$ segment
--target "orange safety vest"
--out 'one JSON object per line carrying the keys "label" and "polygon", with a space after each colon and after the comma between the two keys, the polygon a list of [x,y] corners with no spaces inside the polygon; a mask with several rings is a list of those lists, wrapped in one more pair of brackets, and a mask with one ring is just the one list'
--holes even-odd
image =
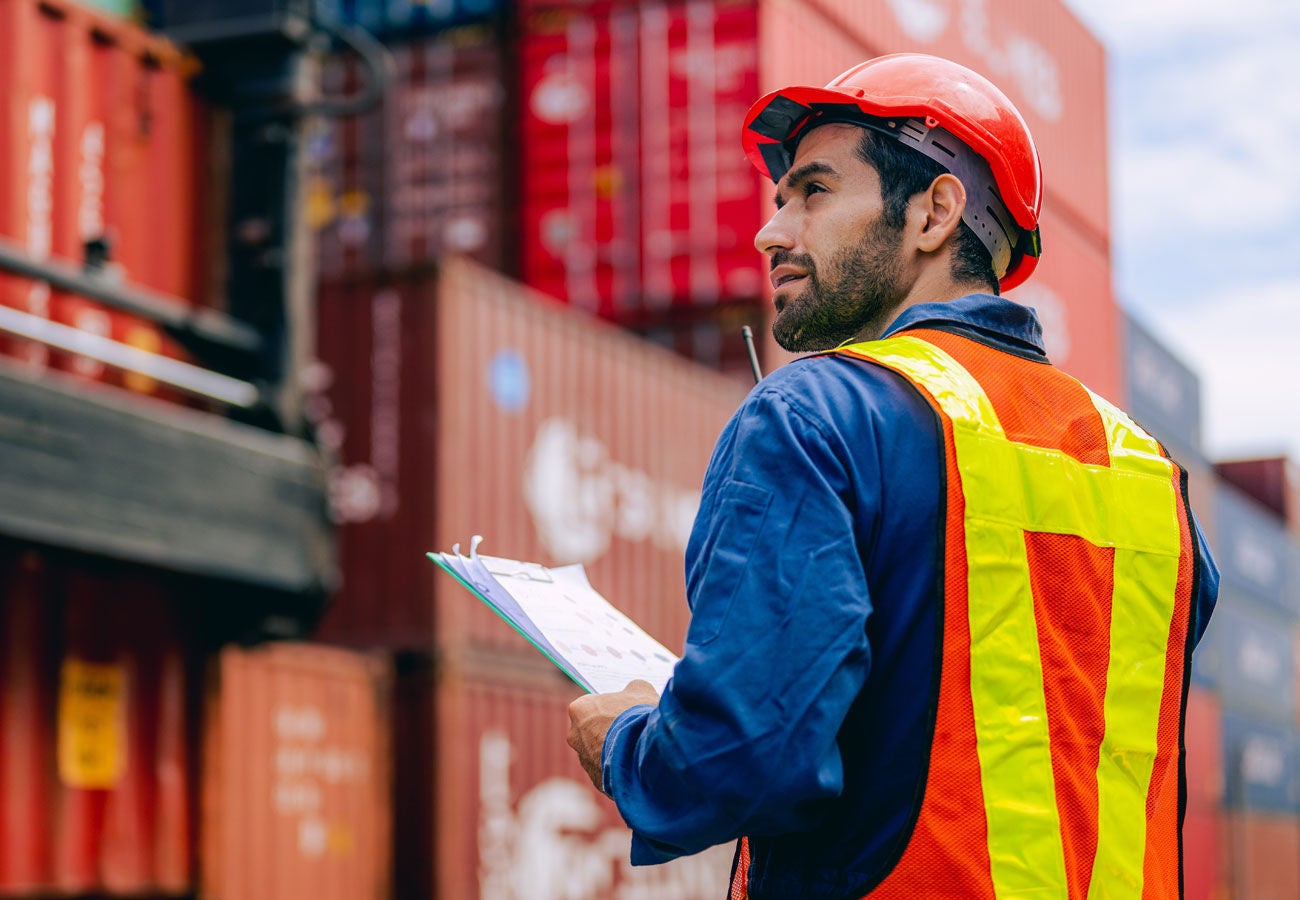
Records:
{"label": "orange safety vest", "polygon": [[[1182,736],[1195,549],[1183,473],[1156,442],[1122,412],[1052,366],[1012,355],[948,332],[917,328],[889,338],[840,348],[839,353],[877,363],[906,377],[934,408],[942,422],[947,468],[942,671],[926,786],[918,816],[900,860],[867,895],[871,898],[1063,898],[1181,898]],[[731,893],[733,900],[746,899],[749,846],[742,838]]]}

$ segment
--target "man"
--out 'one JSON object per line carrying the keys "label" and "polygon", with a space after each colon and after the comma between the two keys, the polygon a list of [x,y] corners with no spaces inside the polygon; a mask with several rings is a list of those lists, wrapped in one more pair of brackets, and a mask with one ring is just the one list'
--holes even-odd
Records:
{"label": "man", "polygon": [[1048,363],[1035,313],[996,295],[1030,276],[1039,252],[1040,169],[1032,138],[1009,100],[981,76],[944,60],[906,53],[867,61],[822,88],[791,87],[762,98],[750,112],[744,138],[749,158],[776,182],[777,211],[756,237],[757,248],[770,257],[778,340],[790,350],[827,352],[785,365],[757,386],[722,434],[706,475],[702,503],[686,556],[691,617],[684,654],[661,698],[645,684],[573,702],[570,739],[594,783],[612,797],[633,832],[632,863],[656,863],[740,837],[731,896],[761,898],[1175,897],[1180,895],[1181,731],[1190,655],[1213,609],[1218,575],[1187,503],[1184,473],[1138,425]]}

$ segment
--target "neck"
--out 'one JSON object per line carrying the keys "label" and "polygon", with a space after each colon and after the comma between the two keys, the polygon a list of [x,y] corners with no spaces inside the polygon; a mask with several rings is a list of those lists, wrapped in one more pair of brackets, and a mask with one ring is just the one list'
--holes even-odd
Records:
{"label": "neck", "polygon": [[904,311],[913,306],[924,303],[949,302],[974,293],[990,293],[988,286],[983,284],[955,280],[945,272],[930,271],[921,273],[904,296],[887,317],[881,321],[868,324],[854,336],[854,342],[878,340],[888,328]]}

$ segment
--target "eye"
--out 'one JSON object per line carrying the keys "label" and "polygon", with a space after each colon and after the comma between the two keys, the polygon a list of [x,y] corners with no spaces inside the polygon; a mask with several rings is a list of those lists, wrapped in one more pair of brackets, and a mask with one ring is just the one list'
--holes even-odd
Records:
{"label": "eye", "polygon": [[818,182],[810,181],[803,184],[803,193],[805,198],[810,198],[815,194],[827,193],[827,188]]}

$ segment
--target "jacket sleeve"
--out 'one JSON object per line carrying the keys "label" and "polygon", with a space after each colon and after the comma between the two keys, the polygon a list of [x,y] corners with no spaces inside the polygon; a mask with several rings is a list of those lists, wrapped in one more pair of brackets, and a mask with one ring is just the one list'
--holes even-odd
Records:
{"label": "jacket sleeve", "polygon": [[[657,707],[637,707],[618,717],[607,736],[602,757],[604,786],[633,832],[632,864],[658,863],[745,835],[777,834],[806,829],[817,821],[822,804],[842,792],[844,774],[836,735],[867,677],[871,658],[865,628],[872,607],[854,530],[854,515],[873,515],[873,510],[853,509],[842,441],[825,420],[802,414],[787,391],[756,389],[722,435],[706,476],[702,503],[687,552],[687,588],[693,612],[683,655]],[[854,447],[875,447],[868,436]]]}

